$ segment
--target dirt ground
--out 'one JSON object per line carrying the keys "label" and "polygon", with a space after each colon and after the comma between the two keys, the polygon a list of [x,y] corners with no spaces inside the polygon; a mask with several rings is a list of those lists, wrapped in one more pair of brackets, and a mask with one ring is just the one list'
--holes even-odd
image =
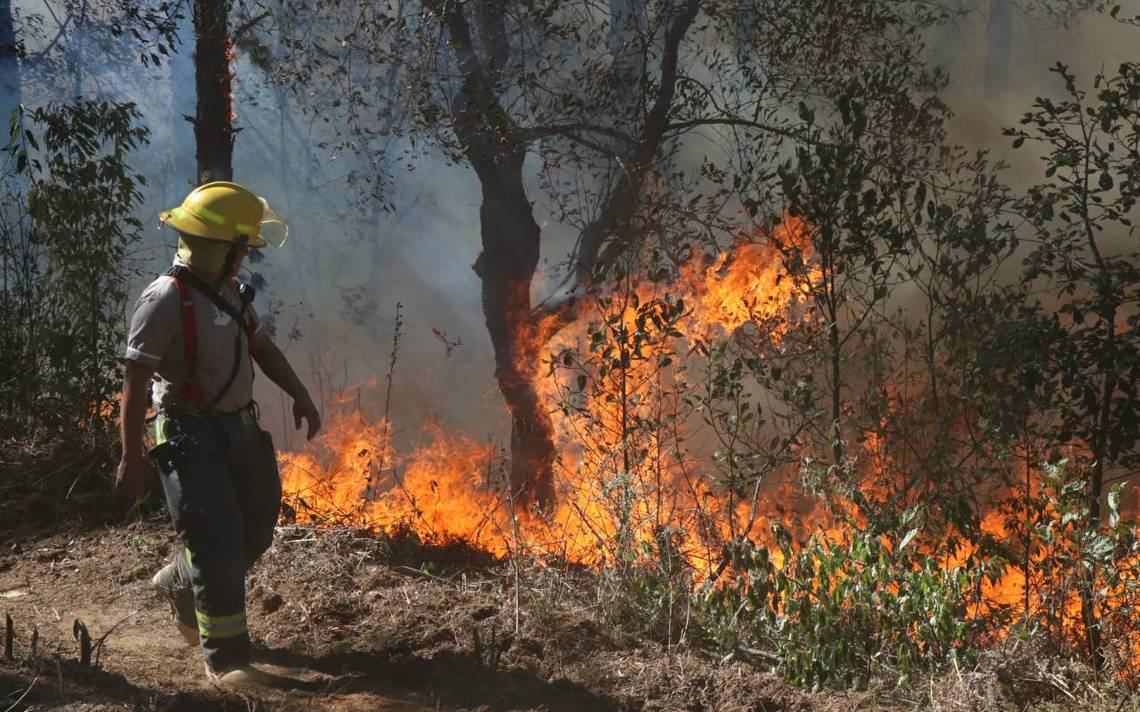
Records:
{"label": "dirt ground", "polygon": [[[281,687],[245,696],[220,691],[206,680],[199,650],[185,645],[150,587],[150,576],[167,561],[176,543],[166,515],[154,496],[140,509],[109,493],[109,464],[55,466],[56,454],[44,461],[14,468],[0,458],[0,608],[10,616],[14,631],[12,657],[0,656],[0,712],[53,709],[92,712],[171,710],[341,710],[345,712],[454,710],[575,712],[584,710],[770,712],[900,709],[897,703],[870,693],[810,695],[753,666],[687,645],[669,647],[600,624],[592,587],[597,578],[582,572],[527,569],[516,581],[510,566],[460,546],[441,548],[421,545],[414,536],[378,537],[352,531],[280,526],[273,546],[250,573],[247,598],[256,664],[280,678]],[[80,665],[77,620],[94,640],[91,665]]]}
{"label": "dirt ground", "polygon": [[[612,643],[585,609],[519,605],[517,634],[511,582],[494,565],[456,566],[457,552],[423,549],[435,557],[412,567],[408,552],[394,552],[390,543],[352,532],[280,528],[274,546],[250,576],[248,602],[258,664],[291,688],[244,697],[216,690],[204,676],[200,652],[184,645],[150,587],[149,578],[167,559],[175,543],[162,519],[154,516],[126,525],[52,533],[5,543],[0,563],[0,596],[15,628],[14,659],[0,664],[0,709],[119,710],[444,710],[795,710],[815,708],[810,699],[775,678],[744,665],[720,666],[694,653]],[[83,623],[95,642],[92,666],[80,666],[75,621]]]}

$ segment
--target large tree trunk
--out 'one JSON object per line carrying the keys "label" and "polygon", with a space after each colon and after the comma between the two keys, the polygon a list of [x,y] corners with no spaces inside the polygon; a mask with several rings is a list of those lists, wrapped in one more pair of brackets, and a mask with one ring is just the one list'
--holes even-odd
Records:
{"label": "large tree trunk", "polygon": [[940,4],[947,13],[947,20],[942,24],[932,26],[928,31],[931,62],[934,66],[948,72],[952,70],[955,60],[962,45],[962,39],[965,31],[961,24],[963,19],[958,15],[964,11],[964,0],[943,0]]}
{"label": "large tree trunk", "polygon": [[75,25],[75,32],[72,42],[72,95],[77,98],[84,96],[83,86],[85,75],[84,71],[86,67],[84,52],[86,23],[88,11],[88,0],[81,0]]}
{"label": "large tree trunk", "polygon": [[[7,355],[25,355],[29,348],[25,338],[35,321],[29,292],[30,284],[26,276],[35,259],[28,259],[27,252],[32,247],[24,230],[10,230],[0,235],[0,323],[0,351]],[[21,101],[21,77],[11,0],[0,0],[0,123],[5,143],[9,134],[10,120]],[[16,388],[5,388],[4,393],[16,396],[2,405],[8,413],[29,413],[27,405],[34,401],[36,372],[27,370],[22,358],[6,358],[0,365],[0,381],[18,384]],[[8,203],[25,200],[26,175],[7,175],[0,187],[0,195],[6,202],[7,219],[14,222],[26,206]],[[16,121],[22,126],[22,117],[17,116]]]}
{"label": "large tree trunk", "polygon": [[476,6],[476,15],[487,41],[486,58],[478,55],[463,7],[460,3],[427,2],[441,17],[451,35],[451,44],[462,78],[461,90],[451,107],[455,130],[480,181],[483,195],[480,213],[482,251],[474,266],[482,284],[482,306],[495,358],[495,377],[511,417],[511,465],[509,483],[516,508],[536,507],[547,512],[553,503],[553,466],[555,454],[550,416],[544,411],[535,383],[542,345],[536,331],[530,296],[531,285],[539,257],[540,234],[521,174],[527,147],[518,137],[518,128],[499,103],[498,72],[510,59],[510,46],[498,3],[492,1]]}
{"label": "large tree trunk", "polygon": [[217,180],[233,180],[232,160],[234,136],[232,105],[232,76],[230,66],[228,27],[229,0],[194,0],[193,17],[196,40],[195,51],[195,62],[197,105],[194,127],[197,150],[197,179],[199,184]]}
{"label": "large tree trunk", "polygon": [[[500,103],[499,69],[507,66],[511,51],[500,0],[491,0],[475,6],[485,44],[483,58],[478,54],[462,4],[428,0],[424,3],[438,15],[448,31],[461,78],[461,88],[451,107],[454,128],[482,185],[481,227],[482,251],[474,267],[482,280],[483,311],[495,354],[496,378],[512,419],[510,484],[516,507],[536,506],[548,511],[553,503],[553,467],[555,456],[552,422],[538,395],[535,384],[544,342],[535,327],[539,316],[566,319],[568,302],[544,311],[533,310],[530,297],[531,283],[539,258],[539,232],[521,175],[528,139]],[[577,257],[579,282],[587,282],[606,236],[627,226],[652,161],[661,147],[676,87],[678,47],[699,11],[700,0],[687,0],[670,22],[664,41],[659,89],[639,140],[625,163],[630,174],[620,180],[600,210],[601,217],[585,229]],[[626,21],[628,10],[619,2],[614,5],[614,17],[622,23],[617,41],[619,46],[632,37],[635,26]],[[607,249],[615,255],[630,245],[628,240],[615,240]],[[635,50],[626,69],[642,67]],[[612,254],[604,254],[600,261],[614,260]]]}
{"label": "large tree trunk", "polygon": [[498,160],[475,162],[483,192],[480,214],[482,251],[474,267],[482,283],[482,306],[495,357],[495,377],[511,416],[511,465],[509,483],[516,502],[523,507],[534,506],[547,511],[553,502],[553,466],[555,451],[552,436],[552,422],[538,395],[535,382],[543,346],[532,319],[531,285],[540,253],[540,228],[535,222],[522,178],[523,152],[514,155],[496,156]]}

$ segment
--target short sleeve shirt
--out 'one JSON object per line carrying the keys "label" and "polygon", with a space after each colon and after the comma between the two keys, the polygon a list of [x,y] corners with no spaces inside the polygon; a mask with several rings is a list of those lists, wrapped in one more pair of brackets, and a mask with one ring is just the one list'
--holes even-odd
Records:
{"label": "short sleeve shirt", "polygon": [[[163,275],[157,278],[144,289],[136,304],[128,335],[125,358],[157,368],[152,384],[152,399],[157,407],[197,410],[202,408],[179,395],[190,376],[184,346],[181,295],[172,277]],[[205,403],[213,401],[229,379],[235,360],[235,339],[240,338],[240,351],[237,355],[238,371],[230,387],[213,407],[214,411],[231,412],[247,406],[252,398],[253,369],[249,355],[248,339],[235,321],[192,285],[186,284],[195,315],[197,338],[195,372]],[[236,280],[228,280],[218,288],[219,296],[240,311],[241,305]],[[263,327],[252,305],[247,305],[246,315],[255,331],[260,332]],[[175,265],[186,266],[176,259]]]}

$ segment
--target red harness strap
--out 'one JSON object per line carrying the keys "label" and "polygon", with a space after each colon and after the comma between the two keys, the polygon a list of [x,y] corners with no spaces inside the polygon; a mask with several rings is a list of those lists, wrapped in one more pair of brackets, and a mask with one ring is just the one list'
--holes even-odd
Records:
{"label": "red harness strap", "polygon": [[195,371],[197,356],[197,329],[192,297],[188,288],[180,279],[171,276],[179,292],[181,303],[181,319],[182,323],[184,355],[188,370],[188,380],[180,387],[179,398],[190,400],[198,410],[205,407],[205,401],[199,381],[196,377]]}

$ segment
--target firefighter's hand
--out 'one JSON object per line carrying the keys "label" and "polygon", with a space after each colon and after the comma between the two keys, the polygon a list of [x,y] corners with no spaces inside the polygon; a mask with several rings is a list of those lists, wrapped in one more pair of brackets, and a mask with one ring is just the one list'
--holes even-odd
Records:
{"label": "firefighter's hand", "polygon": [[141,455],[133,457],[124,456],[120,461],[116,475],[115,488],[119,493],[132,498],[141,498],[145,493],[146,462]]}
{"label": "firefighter's hand", "polygon": [[320,428],[321,424],[320,414],[309,396],[302,397],[304,398],[294,400],[293,411],[296,429],[300,429],[302,418],[307,422],[307,439],[311,440],[316,435]]}

